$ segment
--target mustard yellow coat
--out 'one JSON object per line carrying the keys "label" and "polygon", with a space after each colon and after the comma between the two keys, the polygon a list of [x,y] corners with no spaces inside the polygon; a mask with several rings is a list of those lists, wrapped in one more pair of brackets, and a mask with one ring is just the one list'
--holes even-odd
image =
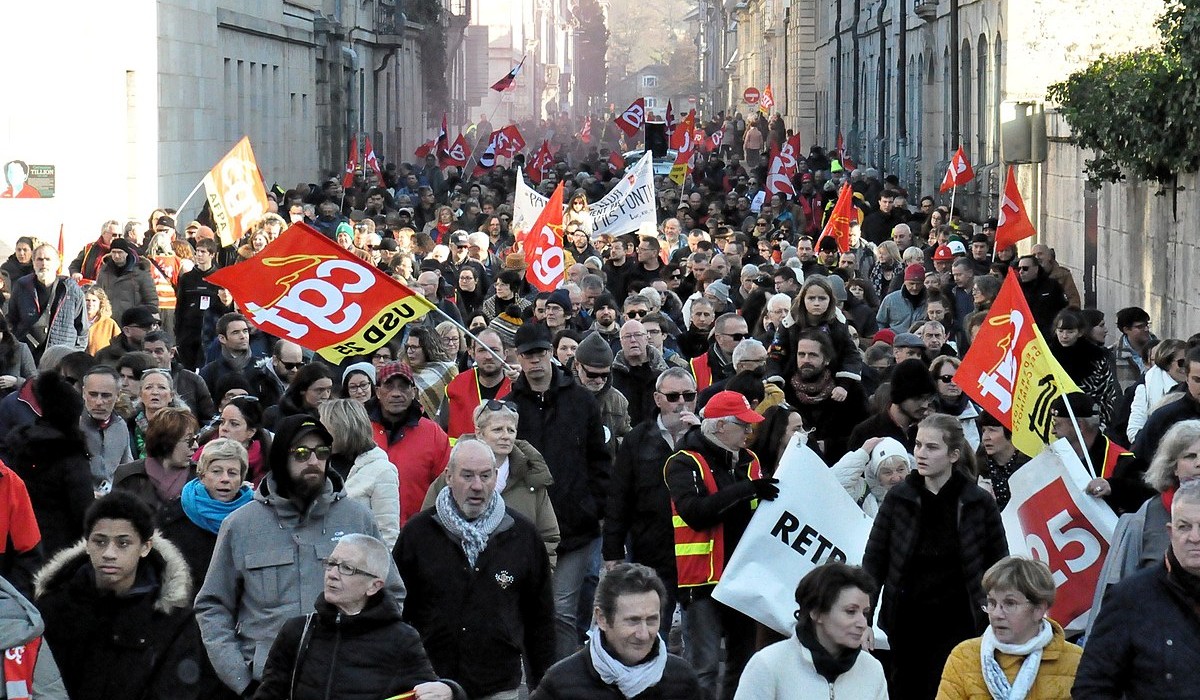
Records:
{"label": "mustard yellow coat", "polygon": [[[1072,687],[1082,652],[1080,647],[1066,641],[1063,630],[1059,624],[1051,620],[1054,637],[1043,653],[1038,674],[1026,700],[1070,700]],[[981,637],[961,642],[952,652],[944,668],[936,700],[992,700],[983,677],[981,665]],[[997,653],[997,658],[1010,683],[1014,681],[1025,657]]]}

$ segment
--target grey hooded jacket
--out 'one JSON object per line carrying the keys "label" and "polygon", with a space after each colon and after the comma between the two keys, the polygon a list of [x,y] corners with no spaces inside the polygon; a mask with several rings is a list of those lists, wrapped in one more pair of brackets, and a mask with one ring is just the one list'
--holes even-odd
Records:
{"label": "grey hooded jacket", "polygon": [[[221,525],[209,569],[194,605],[201,636],[218,677],[235,692],[243,693],[253,680],[261,680],[268,651],[286,620],[309,613],[323,591],[324,563],[343,534],[360,533],[380,537],[370,510],[347,496],[340,476],[328,469],[324,491],[301,513],[293,502],[278,495],[274,474],[268,474],[261,482],[253,501],[231,513]],[[402,608],[405,596],[405,587],[393,562],[388,573],[386,587]]]}
{"label": "grey hooded jacket", "polygon": [[[0,577],[0,654],[22,646],[43,633],[44,629],[43,619],[36,607],[23,596],[4,578]],[[46,644],[41,644],[34,669],[32,697],[42,700],[67,700],[68,696],[52,652]],[[8,680],[3,674],[4,667],[0,666],[0,689],[5,688]]]}

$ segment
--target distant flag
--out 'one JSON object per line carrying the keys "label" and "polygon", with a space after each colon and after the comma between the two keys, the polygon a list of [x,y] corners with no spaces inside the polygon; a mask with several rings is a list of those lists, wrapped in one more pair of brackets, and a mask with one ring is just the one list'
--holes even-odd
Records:
{"label": "distant flag", "polygon": [[67,275],[67,268],[68,264],[65,258],[64,233],[64,225],[60,222],[60,227],[57,246],[57,251],[60,262],[60,266],[58,274],[63,275]]}
{"label": "distant flag", "polygon": [[836,150],[839,156],[844,156],[844,152],[845,148],[844,137],[840,131],[837,136],[836,143]]}
{"label": "distant flag", "polygon": [[484,150],[479,156],[475,167],[471,175],[473,177],[479,177],[491,170],[495,166],[496,159],[497,143],[502,134],[502,130],[496,130],[491,133],[488,144]]}
{"label": "distant flag", "polygon": [[673,134],[678,125],[674,115],[672,103],[668,100],[666,111],[665,121],[668,132]]}
{"label": "distant flag", "polygon": [[543,141],[543,143],[527,163],[528,173],[530,179],[535,185],[540,184],[545,175],[546,170],[552,162],[553,158],[547,141]]}
{"label": "distant flag", "polygon": [[703,149],[707,152],[712,152],[720,149],[725,135],[725,130],[723,127],[704,140]]}
{"label": "distant flag", "polygon": [[524,62],[525,58],[523,57],[520,63],[515,66],[504,76],[491,86],[491,89],[499,92],[503,92],[511,87],[514,83],[516,78],[520,72]]}
{"label": "distant flag", "polygon": [[464,136],[461,133],[447,152],[445,164],[451,166],[464,167],[471,153],[471,149]]}
{"label": "distant flag", "polygon": [[678,152],[668,177],[674,182],[682,186],[691,169],[691,159],[695,152],[694,131],[695,110],[689,112],[689,113],[672,134],[670,147]]}
{"label": "distant flag", "polygon": [[625,167],[625,162],[621,154],[616,151],[611,151],[608,159],[608,163],[610,167],[614,172],[618,172]]}
{"label": "distant flag", "polygon": [[355,172],[358,166],[358,152],[357,137],[351,139],[350,148],[344,171],[342,182],[343,187],[347,188],[352,186],[355,178]]}
{"label": "distant flag", "polygon": [[439,133],[437,137],[435,146],[437,155],[439,168],[443,168],[451,164],[449,161],[449,153],[450,143],[448,137],[447,117],[444,112]]}
{"label": "distant flag", "polygon": [[854,210],[853,192],[848,182],[844,182],[842,186],[836,203],[822,232],[817,240],[816,245],[820,245],[820,240],[828,236],[832,237],[838,242],[840,252],[847,252],[850,247],[850,228],[852,215],[857,221],[857,215]]}
{"label": "distant flag", "polygon": [[231,245],[242,237],[267,212],[268,198],[248,137],[243,137],[209,172],[203,180],[208,205],[215,224],[214,229],[223,245]]}
{"label": "distant flag", "polygon": [[758,107],[758,111],[763,114],[769,114],[770,109],[775,105],[775,101],[773,97],[773,92],[771,84],[768,82],[762,91]]}
{"label": "distant flag", "polygon": [[367,167],[369,167],[375,175],[380,187],[385,187],[385,181],[380,164],[371,142],[369,136],[364,136],[364,161]]}
{"label": "distant flag", "polygon": [[499,135],[496,139],[496,156],[512,158],[526,147],[526,143],[517,126],[513,124],[504,127],[499,131]]}
{"label": "distant flag", "polygon": [[1006,175],[1004,193],[1001,201],[995,239],[995,250],[1001,250],[1015,244],[1019,241],[1036,235],[1036,231],[1027,213],[1015,179],[1013,167],[1009,165]]}
{"label": "distant flag", "polygon": [[590,116],[587,116],[579,135],[581,142],[585,144],[591,144],[591,130],[592,124]]}
{"label": "distant flag", "polygon": [[952,189],[970,182],[974,177],[974,172],[965,154],[963,147],[959,146],[948,165],[946,174],[941,184],[940,192],[944,193]]}
{"label": "distant flag", "polygon": [[424,143],[417,148],[414,152],[414,156],[423,159],[433,152],[436,144],[436,140],[431,140]]}
{"label": "distant flag", "polygon": [[633,138],[642,128],[645,121],[645,99],[639,97],[621,114],[615,120],[616,125],[624,132],[627,137]]}

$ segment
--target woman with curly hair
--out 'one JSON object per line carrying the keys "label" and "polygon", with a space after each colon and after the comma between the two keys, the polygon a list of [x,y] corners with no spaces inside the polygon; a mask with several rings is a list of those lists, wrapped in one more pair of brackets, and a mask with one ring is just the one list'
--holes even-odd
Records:
{"label": "woman with curly hair", "polygon": [[427,416],[436,416],[439,408],[445,397],[446,386],[458,373],[457,368],[445,351],[440,336],[432,330],[425,328],[413,328],[404,343],[404,358],[412,371],[415,385],[418,390],[418,399]]}

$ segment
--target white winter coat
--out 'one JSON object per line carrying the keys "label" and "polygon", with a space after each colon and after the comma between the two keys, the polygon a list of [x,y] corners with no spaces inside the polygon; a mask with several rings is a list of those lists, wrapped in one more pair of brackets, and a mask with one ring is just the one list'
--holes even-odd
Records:
{"label": "white winter coat", "polygon": [[741,676],[734,700],[791,700],[795,699],[864,700],[887,700],[888,696],[886,679],[881,664],[868,653],[860,651],[853,666],[832,684],[817,673],[813,665],[811,653],[794,637],[763,648],[751,658]]}
{"label": "white winter coat", "polygon": [[399,534],[399,516],[400,512],[398,472],[395,466],[389,461],[388,454],[376,445],[369,450],[360,454],[355,460],[345,482],[345,491],[350,499],[359,502],[368,507],[380,532],[380,537],[390,549],[394,547]]}
{"label": "white winter coat", "polygon": [[1137,385],[1131,407],[1126,433],[1130,444],[1134,443],[1138,434],[1145,425],[1149,416],[1160,404],[1162,400],[1178,383],[1168,373],[1157,366],[1153,366],[1144,374],[1144,382]]}

